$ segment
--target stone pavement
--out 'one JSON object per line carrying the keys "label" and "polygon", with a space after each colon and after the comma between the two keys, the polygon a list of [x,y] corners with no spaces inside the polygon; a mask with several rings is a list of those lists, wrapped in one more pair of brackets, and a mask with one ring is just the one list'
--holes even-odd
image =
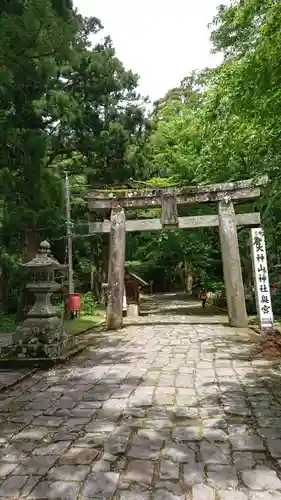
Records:
{"label": "stone pavement", "polygon": [[20,380],[29,375],[33,371],[32,369],[12,370],[1,369],[0,372],[0,391],[1,391],[6,388],[13,385]]}
{"label": "stone pavement", "polygon": [[169,316],[168,324],[143,324],[125,327],[121,332],[105,333],[98,342],[69,364],[44,373],[37,372],[14,388],[0,394],[0,499],[119,500],[281,500],[281,383],[279,365],[275,366],[271,361],[255,359],[250,362],[254,334],[218,325],[199,325],[185,324],[176,316]]}

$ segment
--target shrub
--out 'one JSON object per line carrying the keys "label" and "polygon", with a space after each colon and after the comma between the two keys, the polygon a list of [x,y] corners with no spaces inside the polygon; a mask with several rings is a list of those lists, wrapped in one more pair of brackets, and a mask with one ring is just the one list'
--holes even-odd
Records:
{"label": "shrub", "polygon": [[210,279],[206,278],[201,280],[200,288],[204,288],[205,289],[209,292],[214,293],[223,293],[224,291],[224,283],[220,281],[215,281],[214,279]]}
{"label": "shrub", "polygon": [[[94,316],[97,311],[98,305],[96,301],[94,300],[92,292],[88,292],[84,294],[80,294],[80,311],[81,315],[88,316],[92,316],[93,314]],[[59,314],[63,314],[64,312],[64,302],[59,295],[53,297],[52,304],[56,307]]]}
{"label": "shrub", "polygon": [[81,314],[90,316],[94,315],[97,311],[97,302],[94,300],[92,292],[87,292],[89,293],[81,294]]}
{"label": "shrub", "polygon": [[281,315],[281,284],[279,283],[278,282],[274,292],[271,297],[272,299],[272,303],[273,313],[278,316]]}
{"label": "shrub", "polygon": [[255,315],[257,314],[256,305],[255,295],[254,290],[245,290],[245,298],[247,313],[250,315]]}
{"label": "shrub", "polygon": [[16,330],[16,316],[12,314],[6,314],[0,313],[0,329],[1,333],[14,333]]}

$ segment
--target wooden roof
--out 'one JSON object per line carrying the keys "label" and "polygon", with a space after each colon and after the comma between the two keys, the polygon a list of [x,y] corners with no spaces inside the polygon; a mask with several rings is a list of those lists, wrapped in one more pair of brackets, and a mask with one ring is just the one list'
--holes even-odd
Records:
{"label": "wooden roof", "polygon": [[139,276],[136,274],[128,270],[126,270],[125,274],[128,275],[129,275],[141,284],[145,286],[148,286],[149,284]]}

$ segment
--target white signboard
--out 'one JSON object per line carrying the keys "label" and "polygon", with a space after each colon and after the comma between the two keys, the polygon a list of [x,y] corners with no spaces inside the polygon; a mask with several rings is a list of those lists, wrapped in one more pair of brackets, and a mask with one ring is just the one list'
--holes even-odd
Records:
{"label": "white signboard", "polygon": [[255,282],[256,305],[260,323],[260,329],[273,329],[274,323],[271,300],[270,288],[269,284],[265,242],[263,228],[253,228],[251,231],[251,245],[252,249],[253,271]]}
{"label": "white signboard", "polygon": [[124,285],[123,301],[123,311],[127,311],[127,305],[126,294],[126,290]]}

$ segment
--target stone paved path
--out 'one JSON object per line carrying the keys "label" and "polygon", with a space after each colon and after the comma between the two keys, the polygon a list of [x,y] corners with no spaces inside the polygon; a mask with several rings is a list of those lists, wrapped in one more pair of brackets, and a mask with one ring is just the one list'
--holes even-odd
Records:
{"label": "stone paved path", "polygon": [[32,369],[25,369],[14,371],[16,370],[9,370],[1,369],[0,372],[0,391],[12,385],[32,372]]}
{"label": "stone paved path", "polygon": [[281,388],[279,367],[265,360],[247,361],[252,349],[251,332],[234,330],[220,325],[196,325],[180,323],[178,316],[171,317],[175,324],[127,326],[121,333],[104,334],[102,339],[69,364],[46,373],[37,373],[0,396],[0,498],[80,500],[281,500]]}

